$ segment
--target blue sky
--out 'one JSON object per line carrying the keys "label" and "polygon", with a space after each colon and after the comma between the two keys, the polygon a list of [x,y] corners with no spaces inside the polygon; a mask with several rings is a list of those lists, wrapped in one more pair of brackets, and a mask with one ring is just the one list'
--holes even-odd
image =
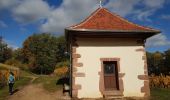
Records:
{"label": "blue sky", "polygon": [[[26,38],[34,33],[41,33],[45,32],[52,33],[58,35],[62,35],[64,32],[64,28],[72,25],[78,23],[88,16],[96,9],[99,7],[99,0],[0,0],[0,36],[3,36],[4,41],[6,41],[11,47],[15,48],[22,47],[22,43]],[[103,6],[111,11],[116,13],[129,20],[137,24],[152,27],[162,31],[162,33],[153,37],[148,39],[146,45],[148,51],[164,51],[170,48],[170,8],[169,10],[170,4],[170,0],[103,0]]]}

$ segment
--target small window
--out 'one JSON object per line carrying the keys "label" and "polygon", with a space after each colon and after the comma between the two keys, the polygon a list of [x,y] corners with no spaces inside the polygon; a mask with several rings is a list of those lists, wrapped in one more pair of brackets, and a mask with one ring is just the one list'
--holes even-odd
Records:
{"label": "small window", "polygon": [[103,61],[104,69],[104,74],[115,74],[115,65],[116,63],[112,61],[105,61],[104,63]]}

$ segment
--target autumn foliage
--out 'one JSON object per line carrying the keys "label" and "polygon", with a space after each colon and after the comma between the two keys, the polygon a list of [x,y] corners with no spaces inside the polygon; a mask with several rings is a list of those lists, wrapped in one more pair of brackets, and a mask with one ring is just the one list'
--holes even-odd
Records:
{"label": "autumn foliage", "polygon": [[166,50],[168,51],[162,52],[157,52],[159,51],[155,52],[150,53],[152,52],[147,52],[147,62],[149,75],[150,75],[154,73],[156,75],[160,75],[161,73],[165,75],[169,75],[170,69],[170,49]]}
{"label": "autumn foliage", "polygon": [[68,72],[68,67],[66,66],[62,66],[64,67],[56,68],[54,71],[55,75],[60,76],[65,76]]}
{"label": "autumn foliage", "polygon": [[20,75],[20,70],[18,69],[9,69],[7,70],[3,69],[5,70],[0,70],[0,88],[6,85],[8,80],[9,74],[11,72],[14,74],[15,80],[18,80]]}
{"label": "autumn foliage", "polygon": [[170,88],[170,76],[167,75],[167,76],[162,75],[162,74],[158,76],[156,76],[153,74],[152,74],[149,79],[150,79],[150,86],[153,87],[166,88]]}
{"label": "autumn foliage", "polygon": [[59,62],[66,60],[64,53],[65,51],[66,46],[65,39],[63,36],[59,37],[57,37],[51,34],[44,33],[42,34],[35,34],[29,37],[24,41],[22,51],[23,49],[23,54],[26,60],[25,60],[29,67],[31,71],[37,74],[50,74],[54,71],[55,67],[55,65]]}

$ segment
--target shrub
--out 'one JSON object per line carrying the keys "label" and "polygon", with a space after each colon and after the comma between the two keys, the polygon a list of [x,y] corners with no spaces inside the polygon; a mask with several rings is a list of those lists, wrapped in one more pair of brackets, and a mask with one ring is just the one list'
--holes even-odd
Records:
{"label": "shrub", "polygon": [[69,61],[68,60],[66,61],[60,62],[56,64],[55,68],[57,68],[65,66],[69,66]]}
{"label": "shrub", "polygon": [[3,76],[1,72],[0,73],[0,88],[2,88],[4,84],[3,83]]}
{"label": "shrub", "polygon": [[0,80],[4,78],[6,80],[8,80],[9,74],[11,71],[13,73],[16,80],[19,79],[20,71],[18,70],[1,70],[0,73],[1,73]]}
{"label": "shrub", "polygon": [[64,76],[66,76],[68,73],[68,67],[67,66],[63,66],[63,67],[56,68],[54,71],[54,74],[61,77]]}
{"label": "shrub", "polygon": [[20,73],[20,69],[18,68],[17,68],[3,64],[0,64],[0,88],[1,88],[6,85],[7,85],[7,81],[9,76],[9,72],[13,72],[16,80],[18,80],[20,76],[19,77]]}
{"label": "shrub", "polygon": [[153,87],[166,88],[170,88],[170,76],[167,75],[167,76],[162,75],[162,74],[158,76],[156,76],[153,74],[152,74],[149,79],[150,79],[150,86]]}

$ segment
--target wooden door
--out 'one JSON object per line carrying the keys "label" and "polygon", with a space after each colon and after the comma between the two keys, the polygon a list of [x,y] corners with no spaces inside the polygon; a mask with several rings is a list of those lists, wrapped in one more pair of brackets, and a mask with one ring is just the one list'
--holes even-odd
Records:
{"label": "wooden door", "polygon": [[104,67],[103,65],[104,69],[103,67],[104,71],[104,82],[105,90],[117,90],[118,89],[117,78],[117,62],[111,61],[104,61],[103,63]]}

